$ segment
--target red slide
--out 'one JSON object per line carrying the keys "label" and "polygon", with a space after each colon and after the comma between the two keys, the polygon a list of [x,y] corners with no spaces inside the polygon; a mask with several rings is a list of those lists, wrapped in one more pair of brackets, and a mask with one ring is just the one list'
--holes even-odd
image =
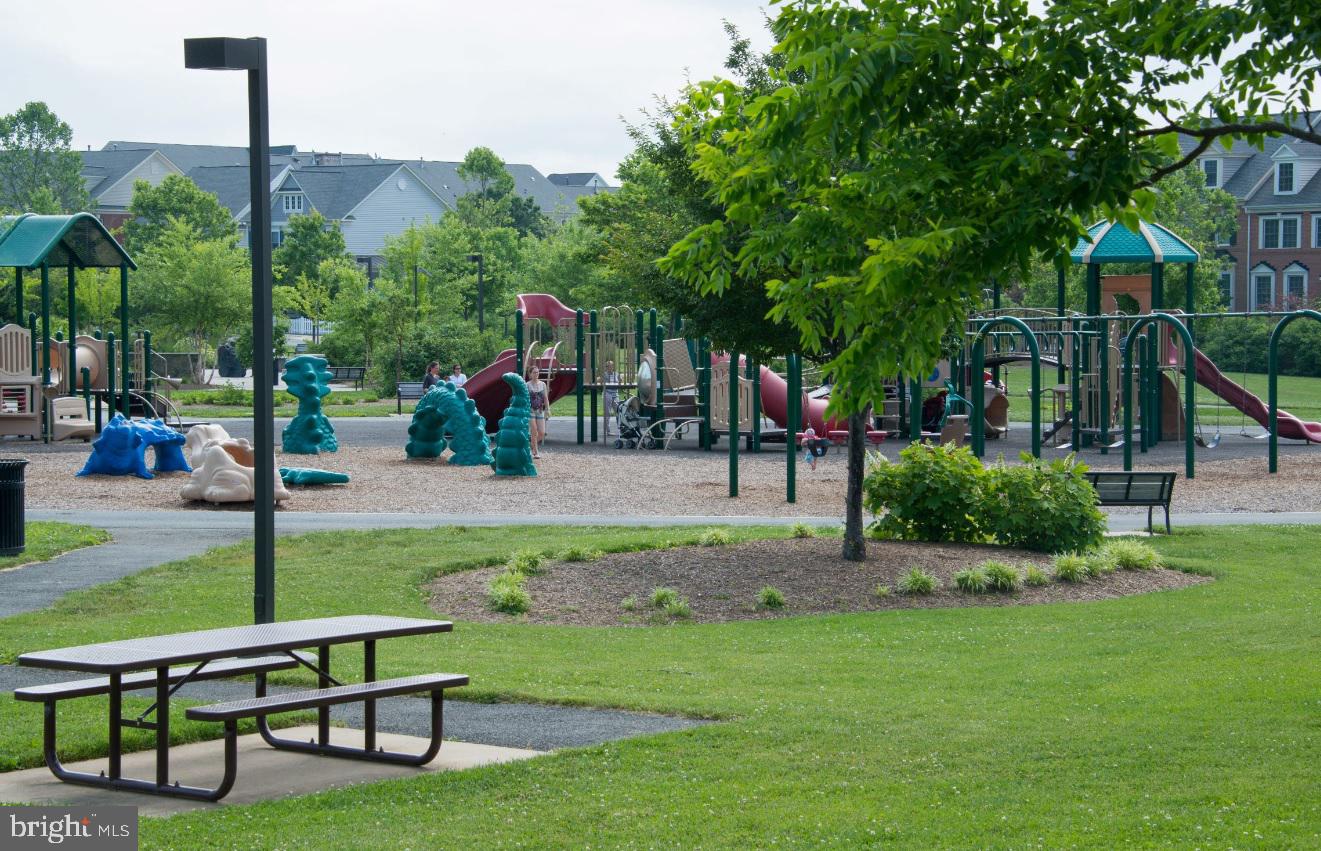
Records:
{"label": "red slide", "polygon": [[[760,386],[762,411],[781,428],[787,428],[788,416],[788,384],[783,378],[763,365],[760,369]],[[831,430],[847,429],[847,423],[833,420],[826,421],[825,416],[828,400],[807,398],[805,394],[803,409],[804,418],[809,421],[818,435],[824,436]]]}
{"label": "red slide", "polygon": [[[1269,408],[1262,400],[1222,374],[1215,364],[1199,350],[1194,350],[1195,376],[1197,382],[1234,407],[1253,419],[1264,428],[1269,428]],[[1278,419],[1279,437],[1321,443],[1321,423],[1303,421],[1281,409],[1277,415]]]}

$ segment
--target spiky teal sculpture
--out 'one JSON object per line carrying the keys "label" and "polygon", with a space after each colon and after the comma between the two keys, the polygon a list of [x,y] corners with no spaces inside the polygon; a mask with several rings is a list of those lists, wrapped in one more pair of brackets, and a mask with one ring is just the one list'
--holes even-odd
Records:
{"label": "spiky teal sculpture", "polygon": [[302,355],[286,362],[283,380],[290,394],[298,399],[298,412],[282,432],[282,448],[285,453],[298,454],[318,454],[322,452],[337,452],[338,445],[331,422],[322,414],[321,399],[332,391],[329,385],[333,375],[326,369],[327,361],[321,357]]}
{"label": "spiky teal sculpture", "polygon": [[[449,447],[453,453],[448,463],[460,466],[482,466],[493,464],[489,441],[485,431],[485,418],[476,413],[476,404],[462,388],[457,388],[450,382],[444,382],[431,388],[417,404],[408,432],[410,439],[404,450],[409,458],[437,458]],[[444,437],[447,432],[451,436],[448,442]]]}
{"label": "spiky teal sculpture", "polygon": [[516,373],[504,373],[502,378],[512,389],[511,402],[500,420],[495,439],[495,456],[492,466],[496,475],[513,476],[536,476],[537,472],[532,460],[529,427],[531,410],[528,391],[524,379]]}

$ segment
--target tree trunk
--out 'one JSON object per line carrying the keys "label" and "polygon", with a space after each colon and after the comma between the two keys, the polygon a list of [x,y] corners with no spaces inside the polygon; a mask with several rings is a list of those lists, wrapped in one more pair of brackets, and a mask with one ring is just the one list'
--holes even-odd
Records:
{"label": "tree trunk", "polygon": [[846,495],[846,518],[842,556],[845,560],[864,561],[866,556],[866,546],[863,525],[863,482],[865,471],[866,431],[871,418],[871,407],[848,416],[848,475]]}

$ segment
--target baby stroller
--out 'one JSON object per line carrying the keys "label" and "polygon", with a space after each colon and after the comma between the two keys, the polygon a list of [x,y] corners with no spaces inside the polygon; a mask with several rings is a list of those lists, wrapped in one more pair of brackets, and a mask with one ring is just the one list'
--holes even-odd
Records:
{"label": "baby stroller", "polygon": [[649,426],[642,414],[642,408],[640,400],[636,395],[618,402],[616,416],[619,435],[614,444],[616,449],[625,448],[634,449],[640,445],[644,448],[652,448],[655,442],[649,432]]}

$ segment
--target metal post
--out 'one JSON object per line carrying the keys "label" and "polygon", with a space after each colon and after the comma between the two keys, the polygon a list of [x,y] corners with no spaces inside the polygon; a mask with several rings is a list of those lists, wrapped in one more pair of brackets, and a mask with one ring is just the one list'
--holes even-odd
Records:
{"label": "metal post", "polygon": [[[128,316],[129,290],[129,268],[126,262],[120,265],[120,336],[122,369],[121,373],[122,411],[126,418],[130,416],[129,392],[130,390],[131,366],[130,362],[131,350]],[[270,236],[268,222],[264,239],[269,243]],[[254,210],[252,221],[254,228],[257,223],[257,218]],[[269,209],[263,213],[265,219],[269,220]]]}
{"label": "metal post", "polygon": [[525,376],[525,367],[524,363],[525,351],[524,328],[524,314],[521,308],[515,311],[515,337],[516,367],[515,371],[521,376]]}
{"label": "metal post", "polygon": [[751,452],[759,453],[761,449],[761,420],[762,416],[760,394],[761,386],[759,362],[749,359],[747,366],[752,388],[752,431],[749,439]]}
{"label": "metal post", "polygon": [[972,359],[972,373],[970,377],[970,386],[972,451],[978,457],[984,456],[985,430],[985,383],[983,379],[984,365],[984,336],[979,330],[974,340]]}
{"label": "metal post", "polygon": [[651,308],[648,312],[648,339],[654,341],[655,337],[655,330],[657,326],[657,311],[655,308]]}
{"label": "metal post", "polygon": [[[1061,332],[1063,331],[1062,320],[1065,315],[1066,295],[1066,270],[1061,266],[1057,270],[1056,316],[1061,319]],[[1059,358],[1059,363],[1057,369],[1057,384],[1063,384],[1065,380],[1064,352],[1065,342],[1061,336]],[[1076,360],[1074,364],[1075,370],[1077,366]]]}
{"label": "metal post", "polygon": [[664,379],[665,371],[664,348],[664,339],[665,329],[663,325],[656,325],[653,329],[653,349],[656,355],[655,400],[654,414],[652,422],[665,418],[663,398],[665,385]]}
{"label": "metal post", "polygon": [[598,383],[602,383],[600,366],[598,362],[598,350],[597,343],[599,331],[598,312],[594,308],[590,313],[589,360],[590,370],[593,380],[590,392],[590,439],[594,444],[598,439],[598,393],[602,388],[598,388]]}
{"label": "metal post", "polygon": [[144,367],[143,384],[146,397],[151,399],[152,383],[152,348],[151,344],[152,334],[150,330],[144,329],[142,333],[143,337],[143,355]]}
{"label": "metal post", "polygon": [[44,344],[42,350],[42,388],[48,387],[51,382],[51,368],[50,361],[51,349],[50,320],[49,265],[43,262],[40,268],[41,276],[41,305],[42,339]]}
{"label": "metal post", "polygon": [[913,442],[921,441],[922,423],[922,400],[921,381],[917,378],[911,378],[908,383],[910,400],[909,438]]}
{"label": "metal post", "polygon": [[787,472],[786,489],[786,501],[791,504],[796,503],[796,483],[797,437],[801,419],[800,407],[801,403],[801,370],[797,355],[791,353],[785,357],[788,375],[788,383],[786,447],[786,468]]}
{"label": "metal post", "polygon": [[711,363],[708,338],[698,338],[697,345],[698,411],[701,421],[699,427],[699,444],[702,449],[708,451],[712,449],[711,428],[711,415],[710,382]]}
{"label": "metal post", "polygon": [[[116,388],[116,377],[115,344],[116,340],[114,331],[106,333],[107,375],[107,384],[106,395],[109,405],[110,415],[112,419],[115,412]],[[98,403],[98,417],[100,408]]]}
{"label": "metal post", "polygon": [[642,309],[636,309],[635,314],[635,372],[640,367],[644,346],[644,315]]}
{"label": "metal post", "polygon": [[[994,313],[998,316],[1001,308],[1001,288],[998,279],[992,277],[992,308]],[[992,380],[998,386],[1001,380],[1001,367],[997,364],[992,371]],[[993,340],[993,350],[998,353],[1001,349],[1000,339],[996,337]],[[920,397],[918,394],[914,394],[914,408],[919,407]]]}
{"label": "metal post", "polygon": [[15,324],[22,325],[23,321],[24,299],[23,287],[24,283],[23,269],[20,267],[15,267],[15,303],[16,309],[15,320]]}
{"label": "metal post", "polygon": [[1110,442],[1110,417],[1111,401],[1109,397],[1108,359],[1109,355],[1108,337],[1108,320],[1103,318],[1098,321],[1099,332],[1098,351],[1099,366],[1098,371],[1099,400],[1098,409],[1099,419],[1098,423],[1101,455],[1107,454]]}
{"label": "metal post", "polygon": [[584,403],[585,381],[584,310],[578,309],[575,316],[576,387],[575,385],[577,426],[576,433],[576,440],[579,445],[584,444],[584,418],[585,414]]}
{"label": "metal post", "polygon": [[90,370],[87,366],[80,369],[82,382],[82,393],[85,405],[86,415],[89,420],[91,416],[90,379]]}
{"label": "metal post", "polygon": [[31,311],[28,316],[28,321],[31,355],[30,359],[31,363],[31,372],[34,377],[39,374],[38,337],[37,314]]}
{"label": "metal post", "polygon": [[71,260],[67,267],[68,333],[67,359],[64,368],[67,374],[69,395],[77,395],[77,347],[76,336],[77,332],[76,277],[74,264]]}
{"label": "metal post", "polygon": [[1196,313],[1195,295],[1195,271],[1196,267],[1195,263],[1189,263],[1184,266],[1186,270],[1185,285],[1185,312],[1190,315],[1185,319],[1185,324],[1196,344],[1196,337],[1194,332],[1192,314]]}
{"label": "metal post", "polygon": [[[1150,434],[1150,402],[1149,385],[1151,376],[1149,371],[1146,367],[1149,342],[1149,332],[1138,337],[1136,341],[1137,349],[1136,356],[1138,362],[1141,366],[1138,379],[1139,414],[1142,430],[1139,440],[1140,451],[1145,454],[1148,450]],[[1126,395],[1125,404],[1130,404]]]}
{"label": "metal post", "polygon": [[737,351],[730,351],[729,356],[728,368],[729,382],[729,494],[731,498],[738,496],[738,464],[739,442],[739,404],[738,400],[739,390],[739,355]]}

